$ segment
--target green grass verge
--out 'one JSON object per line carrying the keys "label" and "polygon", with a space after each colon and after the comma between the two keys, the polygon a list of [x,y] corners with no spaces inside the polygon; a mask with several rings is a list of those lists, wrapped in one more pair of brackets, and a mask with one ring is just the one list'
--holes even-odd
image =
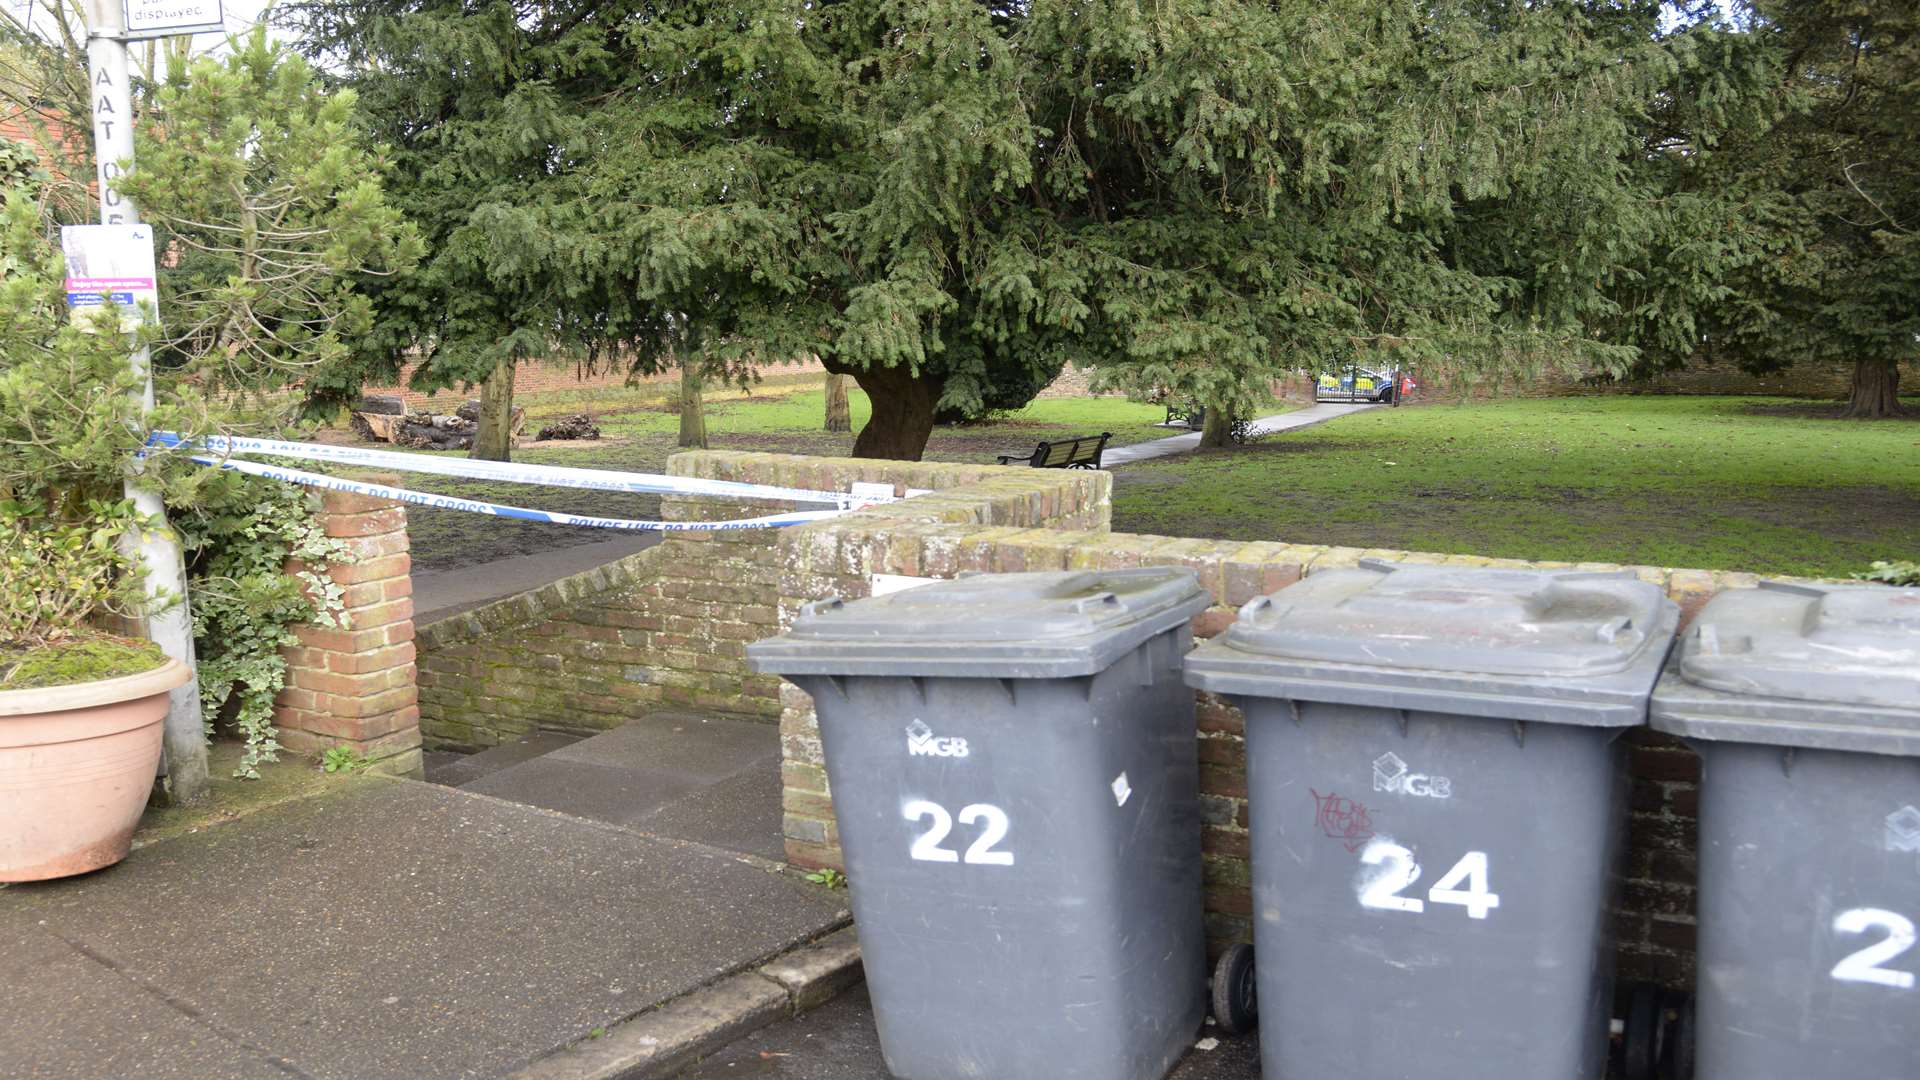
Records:
{"label": "green grass verge", "polygon": [[1559,561],[1596,561],[1824,576],[1863,571],[1873,559],[1912,558],[1920,551],[1920,420],[1842,421],[1830,406],[1761,398],[1597,397],[1376,409],[1239,448],[1142,463],[1116,472],[1115,530],[1169,535],[1334,544]]}

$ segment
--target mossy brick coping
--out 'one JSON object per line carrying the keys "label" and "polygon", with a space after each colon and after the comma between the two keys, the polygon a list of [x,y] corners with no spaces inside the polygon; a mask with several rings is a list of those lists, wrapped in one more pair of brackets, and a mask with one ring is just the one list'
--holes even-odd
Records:
{"label": "mossy brick coping", "polygon": [[85,631],[60,641],[28,648],[0,644],[0,691],[32,689],[74,685],[143,673],[161,667],[167,659],[154,642],[95,631]]}

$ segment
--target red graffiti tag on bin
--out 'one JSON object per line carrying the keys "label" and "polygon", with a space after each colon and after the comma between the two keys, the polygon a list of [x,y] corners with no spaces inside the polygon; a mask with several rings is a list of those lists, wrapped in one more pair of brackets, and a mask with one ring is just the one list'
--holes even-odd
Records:
{"label": "red graffiti tag on bin", "polygon": [[1326,836],[1343,841],[1350,852],[1356,852],[1375,835],[1371,828],[1371,818],[1367,807],[1351,799],[1334,794],[1323,795],[1309,789],[1316,804],[1316,824]]}

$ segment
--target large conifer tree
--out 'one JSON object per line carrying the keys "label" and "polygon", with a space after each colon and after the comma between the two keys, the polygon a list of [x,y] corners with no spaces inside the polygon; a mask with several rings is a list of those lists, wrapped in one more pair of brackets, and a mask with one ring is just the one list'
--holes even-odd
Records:
{"label": "large conifer tree", "polygon": [[1734,301],[1720,308],[1709,332],[1709,348],[1731,355],[1751,370],[1768,371],[1799,362],[1849,363],[1854,368],[1846,416],[1876,418],[1898,414],[1901,365],[1920,361],[1920,159],[1914,149],[1920,128],[1920,8],[1911,3],[1862,3],[1855,0],[1753,0],[1747,7],[1751,35],[1775,52],[1784,71],[1773,99],[1780,120],[1771,128],[1732,147],[1714,173],[1723,185],[1751,192],[1750,218],[1768,231],[1769,255],[1745,267],[1735,281]]}
{"label": "large conifer tree", "polygon": [[1655,162],[1685,159],[1687,150],[1651,146],[1653,121],[1680,95],[1714,83],[1716,30],[1658,33],[1656,3],[1477,1],[1407,5],[1378,0],[1168,0],[1152,5],[1044,0],[719,0],[566,8],[307,0],[308,42],[340,54],[384,138],[419,175],[407,207],[437,243],[428,273],[394,292],[384,357],[410,341],[429,345],[429,379],[478,378],[499,358],[566,341],[589,351],[624,345],[643,367],[683,354],[724,372],[811,354],[861,382],[874,409],[856,454],[918,458],[937,415],[1019,404],[1071,359],[1118,385],[1163,387],[1232,414],[1253,407],[1271,373],[1336,360],[1497,372],[1547,363],[1617,372],[1648,342],[1686,340],[1718,269],[1672,251],[1713,200],[1667,201]]}
{"label": "large conifer tree", "polygon": [[601,363],[625,341],[649,330],[651,309],[629,294],[607,292],[584,253],[599,236],[600,224],[578,202],[572,179],[592,138],[597,106],[623,82],[625,69],[614,51],[631,6],[582,0],[530,3],[441,0],[313,0],[284,6],[277,17],[298,31],[300,45],[355,92],[375,138],[391,148],[390,197],[421,230],[429,253],[415,274],[371,286],[375,328],[358,342],[359,371],[327,389],[341,399],[353,395],[363,380],[392,377],[409,358],[421,361],[412,381],[423,389],[491,380],[475,455],[504,458],[513,369],[522,360]]}

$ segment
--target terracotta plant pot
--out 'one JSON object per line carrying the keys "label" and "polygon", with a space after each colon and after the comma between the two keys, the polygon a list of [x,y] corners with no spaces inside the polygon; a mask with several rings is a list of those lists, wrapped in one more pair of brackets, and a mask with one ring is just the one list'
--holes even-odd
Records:
{"label": "terracotta plant pot", "polygon": [[170,691],[190,680],[191,670],[171,659],[161,667],[141,674],[60,687],[0,691],[0,883],[39,880],[81,874],[119,861],[127,855],[134,830],[151,791],[161,753],[163,727]]}

